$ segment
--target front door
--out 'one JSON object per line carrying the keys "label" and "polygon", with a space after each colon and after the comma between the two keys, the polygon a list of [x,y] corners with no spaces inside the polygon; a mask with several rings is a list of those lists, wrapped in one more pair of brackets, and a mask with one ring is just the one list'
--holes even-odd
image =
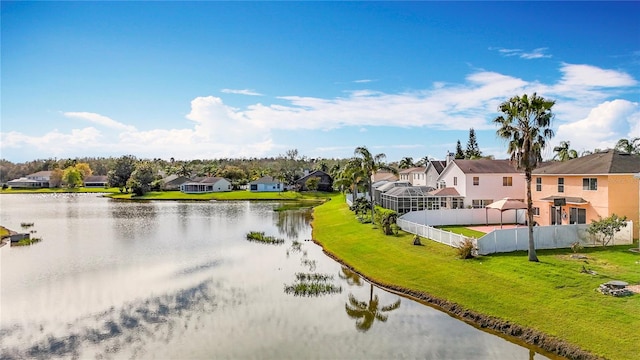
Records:
{"label": "front door", "polygon": [[551,210],[550,213],[551,217],[550,222],[551,225],[561,225],[562,223],[561,211],[561,207],[551,206]]}

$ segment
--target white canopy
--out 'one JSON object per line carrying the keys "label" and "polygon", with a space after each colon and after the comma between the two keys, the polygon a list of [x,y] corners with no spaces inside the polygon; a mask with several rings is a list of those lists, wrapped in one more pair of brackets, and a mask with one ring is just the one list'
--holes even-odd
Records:
{"label": "white canopy", "polygon": [[516,214],[518,209],[527,209],[527,204],[519,200],[506,197],[500,200],[494,202],[486,206],[485,207],[487,226],[488,224],[488,215],[487,213],[488,209],[495,209],[500,210],[501,214],[501,229],[502,227],[502,213],[507,210],[516,210]]}

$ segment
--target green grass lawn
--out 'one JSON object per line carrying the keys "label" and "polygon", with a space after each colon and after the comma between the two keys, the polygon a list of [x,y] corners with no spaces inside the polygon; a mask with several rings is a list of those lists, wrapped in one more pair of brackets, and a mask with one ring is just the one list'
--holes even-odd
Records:
{"label": "green grass lawn", "polygon": [[479,238],[485,235],[486,233],[479,231],[470,229],[466,227],[462,226],[439,226],[436,228],[469,237]]}
{"label": "green grass lawn", "polygon": [[[424,246],[412,246],[412,234],[402,232],[397,236],[386,236],[369,224],[360,224],[349,210],[340,194],[332,200],[314,209],[313,238],[355,270],[382,284],[391,284],[426,293],[458,304],[470,310],[516,323],[564,340],[594,354],[611,359],[637,359],[640,340],[640,294],[629,297],[616,298],[600,294],[596,289],[601,283],[614,279],[636,284],[640,282],[640,255],[627,251],[631,246],[618,246],[605,249],[588,247],[580,252],[589,258],[585,260],[571,258],[571,249],[538,251],[539,263],[528,262],[525,251],[481,257],[471,260],[457,260],[454,248],[423,239]],[[596,276],[580,273],[583,267],[597,272]]]}
{"label": "green grass lawn", "polygon": [[111,188],[79,187],[70,189],[68,188],[49,188],[27,189],[6,189],[0,190],[0,194],[27,194],[34,193],[38,194],[53,193],[119,193],[119,188]]}

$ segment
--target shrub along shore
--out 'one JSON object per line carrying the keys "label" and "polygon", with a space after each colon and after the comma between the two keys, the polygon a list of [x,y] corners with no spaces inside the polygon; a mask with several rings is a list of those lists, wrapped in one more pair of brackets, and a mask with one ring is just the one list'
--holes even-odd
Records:
{"label": "shrub along shore", "polygon": [[[471,260],[461,260],[456,257],[456,249],[428,240],[421,241],[424,246],[413,246],[413,235],[402,232],[396,236],[387,236],[370,224],[362,224],[357,221],[340,194],[330,201],[314,209],[313,238],[329,255],[376,284],[435,306],[476,326],[514,337],[526,343],[561,356],[577,359],[607,358],[612,359],[637,359],[640,322],[640,294],[619,298],[603,295],[596,290],[600,284],[612,280],[622,280],[634,285],[640,278],[640,256],[629,251],[630,246],[618,246],[606,248],[586,248],[579,251],[585,258],[573,257],[570,249],[538,250],[539,263],[528,262],[526,252],[519,252],[478,257]],[[584,269],[593,271],[596,275],[588,274]]]}

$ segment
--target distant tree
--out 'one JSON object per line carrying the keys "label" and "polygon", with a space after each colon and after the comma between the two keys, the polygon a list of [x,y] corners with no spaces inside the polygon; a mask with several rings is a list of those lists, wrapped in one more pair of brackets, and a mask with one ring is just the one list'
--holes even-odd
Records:
{"label": "distant tree", "polygon": [[75,167],[81,174],[82,175],[82,179],[84,179],[92,175],[92,170],[89,165],[90,164],[84,163],[77,163],[75,166]]}
{"label": "distant tree", "polygon": [[465,159],[465,154],[462,148],[460,140],[457,140],[455,156],[455,159]]}
{"label": "distant tree", "polygon": [[325,172],[325,173],[328,172],[329,168],[328,163],[327,165],[326,161],[321,161],[317,164],[316,169],[317,170],[319,170]]}
{"label": "distant tree", "polygon": [[613,214],[606,218],[601,218],[598,220],[592,220],[587,229],[588,233],[593,236],[604,246],[608,245],[610,241],[614,238],[615,234],[627,225],[627,220],[626,216],[620,217],[615,214]]}
{"label": "distant tree", "polygon": [[114,168],[107,173],[108,184],[113,187],[118,187],[122,193],[127,190],[127,182],[134,170],[137,160],[134,155],[126,155],[119,158],[115,160]]}
{"label": "distant tree", "polygon": [[319,177],[314,177],[316,176],[308,178],[305,183],[306,188],[310,191],[316,191],[318,188],[320,180]]}
{"label": "distant tree", "polygon": [[431,159],[430,160],[429,156],[425,156],[419,160],[415,163],[415,166],[425,166],[429,163]]}
{"label": "distant tree", "polygon": [[525,94],[521,96],[515,96],[500,104],[498,109],[503,114],[494,119],[494,123],[500,127],[497,131],[497,136],[508,141],[507,152],[511,154],[511,161],[515,163],[517,169],[524,171],[525,175],[527,194],[528,233],[529,237],[528,252],[529,261],[538,262],[533,235],[533,207],[531,189],[532,172],[542,160],[542,151],[545,147],[547,140],[555,136],[551,127],[551,121],[554,115],[551,109],[556,101],[544,99],[535,93],[530,97]]}
{"label": "distant tree", "polygon": [[51,170],[50,180],[49,181],[50,187],[59,188],[62,184],[63,174],[64,174],[63,170],[62,170],[58,168]]}
{"label": "distant tree", "polygon": [[629,154],[633,154],[640,155],[640,136],[632,139],[628,139],[624,138],[619,140],[616,144],[615,149],[621,152]]}
{"label": "distant tree", "polygon": [[476,139],[475,130],[472,128],[470,128],[469,133],[469,139],[467,145],[467,147],[465,153],[465,159],[478,159],[482,157],[482,154],[480,150]]}
{"label": "distant tree", "polygon": [[78,186],[82,186],[83,182],[82,181],[82,175],[80,171],[74,166],[69,166],[63,171],[62,180],[65,185],[69,188],[74,188]]}
{"label": "distant tree", "polygon": [[174,173],[177,175],[182,176],[188,178],[190,178],[192,173],[192,168],[188,162],[182,162],[177,169],[178,170]]}
{"label": "distant tree", "polygon": [[568,160],[577,158],[578,154],[576,150],[570,149],[570,141],[561,141],[559,145],[554,147],[553,151],[557,154],[553,156],[553,160],[558,160],[562,162]]}
{"label": "distant tree", "polygon": [[414,167],[415,167],[415,165],[412,157],[403,157],[399,163],[398,167],[401,169],[408,169]]}
{"label": "distant tree", "polygon": [[143,161],[136,163],[135,168],[131,175],[127,181],[127,186],[135,195],[140,196],[145,194],[150,191],[152,182],[155,180],[155,171],[154,167],[152,163],[148,161]]}

